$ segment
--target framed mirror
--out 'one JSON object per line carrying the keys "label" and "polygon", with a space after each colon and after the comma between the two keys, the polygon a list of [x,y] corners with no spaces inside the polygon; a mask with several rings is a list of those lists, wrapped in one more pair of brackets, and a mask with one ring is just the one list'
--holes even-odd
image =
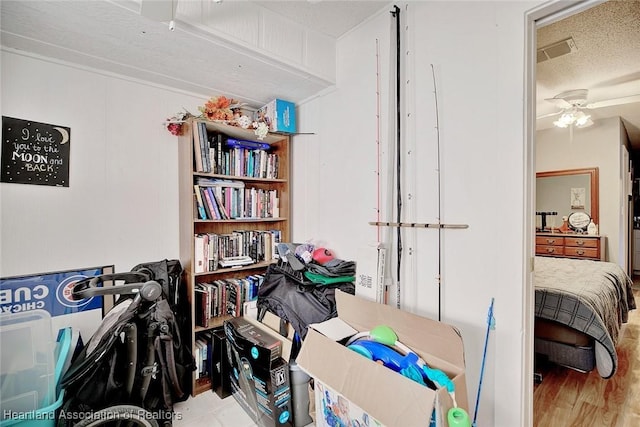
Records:
{"label": "framed mirror", "polygon": [[[593,168],[569,169],[536,173],[536,212],[556,212],[557,216],[551,219],[547,219],[547,224],[553,227],[560,227],[562,223],[562,216],[569,216],[575,212],[586,213],[599,226],[599,176],[598,167]],[[576,215],[571,218],[578,218],[582,215]]]}

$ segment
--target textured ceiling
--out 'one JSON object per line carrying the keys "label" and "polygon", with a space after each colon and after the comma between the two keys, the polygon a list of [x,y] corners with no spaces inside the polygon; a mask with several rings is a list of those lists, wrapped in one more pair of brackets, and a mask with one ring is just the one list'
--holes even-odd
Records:
{"label": "textured ceiling", "polygon": [[[539,63],[537,67],[537,114],[541,115],[558,111],[555,104],[545,100],[567,90],[580,89],[589,89],[588,102],[592,102],[632,95],[640,94],[640,1],[624,1],[616,0],[601,4],[552,24],[540,28],[537,35],[539,47],[547,46],[558,41],[572,37],[577,48],[575,52]],[[640,149],[640,102],[616,107],[599,108],[589,111],[594,119],[609,117],[617,115],[621,117],[635,149]],[[557,117],[537,121],[539,129],[550,127]]]}

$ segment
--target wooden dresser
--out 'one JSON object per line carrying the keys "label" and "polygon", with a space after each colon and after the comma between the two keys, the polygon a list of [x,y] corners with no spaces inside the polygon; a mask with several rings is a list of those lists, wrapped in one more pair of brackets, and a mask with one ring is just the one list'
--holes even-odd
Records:
{"label": "wooden dresser", "polygon": [[536,233],[536,255],[582,259],[587,259],[605,261],[605,236],[596,235],[576,234],[544,233]]}

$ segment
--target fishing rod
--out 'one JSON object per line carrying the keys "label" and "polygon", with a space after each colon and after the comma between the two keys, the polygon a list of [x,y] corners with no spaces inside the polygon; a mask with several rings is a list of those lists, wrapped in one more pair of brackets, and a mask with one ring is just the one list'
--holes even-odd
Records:
{"label": "fishing rod", "polygon": [[[397,223],[401,222],[402,201],[401,184],[401,98],[400,91],[401,87],[400,76],[401,69],[400,62],[401,51],[400,34],[400,8],[394,4],[394,10],[390,12],[396,19],[396,186],[397,208]],[[400,226],[397,229],[397,276],[396,299],[396,305],[399,310],[401,307],[401,272],[402,246],[402,236]]]}
{"label": "fishing rod", "polygon": [[438,211],[437,218],[439,227],[438,234],[438,272],[437,276],[438,290],[438,320],[441,321],[441,311],[442,297],[441,293],[442,283],[442,242],[443,232],[441,204],[441,194],[440,145],[439,111],[438,106],[438,97],[434,66],[430,63],[432,73],[434,98],[435,104],[435,119],[436,123],[435,127],[436,131],[437,159],[437,187]]}
{"label": "fishing rod", "polygon": [[480,398],[481,391],[486,359],[487,350],[490,330],[495,328],[495,320],[493,312],[494,303],[494,299],[492,296],[490,305],[487,316],[487,326],[484,347],[479,383],[477,392],[476,403],[472,425],[472,427],[477,427],[477,417]]}

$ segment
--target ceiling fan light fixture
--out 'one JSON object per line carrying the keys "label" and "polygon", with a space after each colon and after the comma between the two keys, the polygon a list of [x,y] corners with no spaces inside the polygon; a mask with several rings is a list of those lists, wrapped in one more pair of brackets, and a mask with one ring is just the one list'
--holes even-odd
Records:
{"label": "ceiling fan light fixture", "polygon": [[575,119],[574,118],[573,114],[570,110],[569,112],[565,112],[561,115],[559,119],[553,122],[553,124],[557,127],[561,128],[565,128],[572,124]]}
{"label": "ceiling fan light fixture", "polygon": [[584,113],[585,112],[579,111],[576,116],[575,125],[578,127],[585,127],[589,126],[594,123],[591,120],[591,116]]}
{"label": "ceiling fan light fixture", "polygon": [[566,128],[572,125],[581,128],[591,126],[593,122],[590,115],[585,114],[584,112],[575,108],[573,108],[562,113],[558,120],[554,121],[553,124],[557,127],[562,128]]}
{"label": "ceiling fan light fixture", "polygon": [[594,123],[590,118],[590,116],[587,116],[587,117],[584,121],[580,123],[576,123],[576,126],[580,128],[583,128],[588,127],[594,124]]}

